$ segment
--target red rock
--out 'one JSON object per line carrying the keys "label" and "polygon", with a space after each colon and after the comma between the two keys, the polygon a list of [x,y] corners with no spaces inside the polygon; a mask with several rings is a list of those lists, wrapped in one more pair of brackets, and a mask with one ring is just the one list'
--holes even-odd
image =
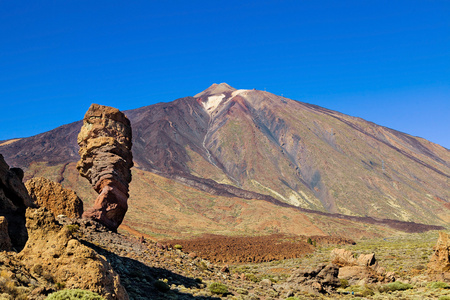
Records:
{"label": "red rock", "polygon": [[127,201],[129,196],[128,192],[131,179],[131,168],[133,164],[131,148],[132,146],[132,134],[130,122],[124,114],[115,108],[93,104],[87,111],[83,120],[83,126],[80,131],[77,141],[80,147],[79,153],[81,158],[77,165],[80,175],[88,179],[93,187],[100,194],[95,201],[94,206],[83,213],[83,217],[93,219],[103,224],[111,230],[116,231],[118,227],[122,222],[128,208]]}

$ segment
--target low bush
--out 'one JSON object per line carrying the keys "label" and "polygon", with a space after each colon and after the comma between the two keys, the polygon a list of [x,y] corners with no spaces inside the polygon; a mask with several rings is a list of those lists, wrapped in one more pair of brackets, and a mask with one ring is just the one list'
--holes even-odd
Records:
{"label": "low bush", "polygon": [[209,289],[211,293],[221,295],[227,294],[228,292],[228,288],[227,286],[223,284],[218,282],[213,282],[215,283],[210,284],[208,288]]}
{"label": "low bush", "polygon": [[411,289],[414,287],[410,284],[403,283],[399,281],[397,281],[395,282],[389,283],[380,287],[379,291],[382,292],[395,291],[399,291],[404,290]]}
{"label": "low bush", "polygon": [[72,234],[78,231],[79,229],[79,225],[77,224],[70,224],[65,226],[67,227],[67,228],[71,234]]}
{"label": "low bush", "polygon": [[340,287],[344,289],[348,287],[349,285],[349,283],[347,279],[342,279],[344,278],[340,279]]}
{"label": "low bush", "polygon": [[433,282],[429,283],[429,287],[433,289],[450,289],[450,285],[448,283],[437,281],[439,282]]}
{"label": "low bush", "polygon": [[105,300],[103,297],[94,292],[85,290],[77,289],[68,289],[60,291],[51,294],[45,299],[47,300]]}
{"label": "low bush", "polygon": [[346,288],[345,287],[345,291],[351,294],[357,295],[359,296],[366,297],[371,296],[375,294],[374,289],[375,288],[371,285],[353,285]]}

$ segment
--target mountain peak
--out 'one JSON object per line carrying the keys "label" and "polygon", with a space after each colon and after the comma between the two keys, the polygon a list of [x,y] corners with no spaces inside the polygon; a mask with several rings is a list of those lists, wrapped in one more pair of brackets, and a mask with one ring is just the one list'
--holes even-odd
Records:
{"label": "mountain peak", "polygon": [[237,90],[226,83],[222,83],[218,84],[215,83],[210,86],[210,87],[203,91],[195,95],[194,97],[197,98],[204,96],[211,96],[234,92]]}

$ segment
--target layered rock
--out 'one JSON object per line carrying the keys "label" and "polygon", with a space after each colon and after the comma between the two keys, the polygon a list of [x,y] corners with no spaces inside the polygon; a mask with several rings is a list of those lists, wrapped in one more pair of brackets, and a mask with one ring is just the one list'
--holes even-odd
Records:
{"label": "layered rock", "polygon": [[439,232],[439,237],[437,241],[436,246],[434,246],[434,252],[432,256],[428,265],[428,270],[432,273],[449,273],[446,277],[450,277],[450,239],[450,235],[444,232]]}
{"label": "layered rock", "polygon": [[77,165],[77,168],[82,176],[88,179],[93,187],[99,195],[95,201],[94,206],[83,213],[83,217],[93,219],[103,224],[111,230],[115,231],[121,223],[124,217],[128,207],[127,202],[129,196],[128,192],[131,179],[131,168],[133,165],[131,148],[132,146],[132,134],[130,122],[126,116],[117,109],[110,107],[92,104],[88,111],[87,111],[83,120],[83,125],[79,134],[77,141],[80,147],[79,153],[81,158]]}
{"label": "layered rock", "polygon": [[127,292],[121,284],[119,277],[105,258],[97,253],[92,249],[80,243],[77,239],[73,238],[69,228],[66,226],[62,226],[57,223],[51,212],[42,207],[38,209],[27,209],[26,214],[29,238],[24,249],[17,255],[17,259],[21,261],[25,267],[29,272],[38,276],[51,276],[52,281],[64,284],[66,288],[77,288],[89,290],[99,293],[108,300],[116,300],[128,299]]}
{"label": "layered rock", "polygon": [[59,215],[64,215],[70,218],[81,218],[83,211],[83,203],[74,191],[63,188],[61,184],[42,177],[34,177],[26,182],[25,185],[30,195],[37,205],[45,207],[52,212],[55,217]]}
{"label": "layered rock", "polygon": [[18,250],[22,249],[27,240],[27,233],[25,225],[25,211],[27,207],[34,207],[34,204],[27,191],[22,181],[23,177],[23,171],[18,168],[10,168],[0,153],[0,216],[4,216],[6,218],[8,225],[8,233],[13,247]]}

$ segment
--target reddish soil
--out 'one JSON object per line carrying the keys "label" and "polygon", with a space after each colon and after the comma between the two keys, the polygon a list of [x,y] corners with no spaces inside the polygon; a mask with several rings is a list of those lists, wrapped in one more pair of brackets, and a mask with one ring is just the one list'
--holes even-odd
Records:
{"label": "reddish soil", "polygon": [[[310,253],[314,252],[315,247],[307,243],[308,237],[302,236],[291,236],[279,234],[274,235],[249,237],[232,237],[216,235],[208,235],[188,240],[168,240],[163,243],[171,247],[178,244],[182,246],[182,251],[186,253],[190,253],[194,252],[197,256],[215,263],[255,263],[294,258],[298,258]],[[329,237],[318,236],[314,237],[310,237],[312,241],[316,241],[316,245],[333,244],[354,244],[354,241],[337,237]]]}

